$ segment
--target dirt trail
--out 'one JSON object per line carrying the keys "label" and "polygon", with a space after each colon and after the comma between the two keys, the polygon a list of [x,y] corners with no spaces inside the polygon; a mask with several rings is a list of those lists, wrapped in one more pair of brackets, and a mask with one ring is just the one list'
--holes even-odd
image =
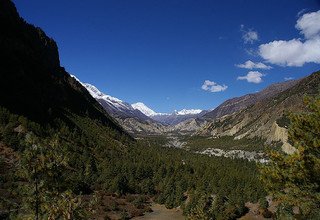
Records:
{"label": "dirt trail", "polygon": [[182,213],[182,210],[178,209],[166,209],[164,205],[154,204],[151,207],[153,211],[154,212],[148,213],[147,212],[144,216],[138,217],[133,218],[133,220],[171,220],[169,219],[176,220],[184,220],[185,218]]}

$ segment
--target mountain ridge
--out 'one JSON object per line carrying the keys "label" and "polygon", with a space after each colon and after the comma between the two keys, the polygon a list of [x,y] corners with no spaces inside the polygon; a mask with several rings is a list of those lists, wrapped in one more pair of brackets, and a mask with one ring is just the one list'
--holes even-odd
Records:
{"label": "mountain ridge", "polygon": [[265,139],[269,143],[273,141],[278,141],[282,142],[282,150],[288,153],[292,153],[294,150],[287,141],[288,139],[287,125],[279,122],[285,121],[286,114],[290,111],[294,111],[295,112],[304,110],[303,99],[304,96],[313,96],[319,93],[320,85],[320,71],[317,71],[308,76],[297,81],[290,87],[285,90],[266,98],[256,102],[249,106],[231,114],[222,116],[222,117],[213,119],[196,132],[198,135],[223,136],[234,136],[235,139],[240,139],[244,137],[249,138],[253,138],[257,137]]}
{"label": "mountain ridge", "polygon": [[290,88],[300,81],[298,80],[292,80],[288,81],[282,82],[272,84],[265,88],[261,91],[256,93],[250,93],[239,97],[235,97],[227,100],[222,103],[217,107],[211,111],[205,114],[203,117],[208,119],[212,119],[224,116],[241,110],[253,104],[258,101],[271,97],[277,94]]}
{"label": "mountain ridge", "polygon": [[41,29],[30,24],[20,17],[13,2],[4,0],[1,0],[0,21],[1,32],[0,39],[0,63],[2,70],[0,78],[1,82],[7,82],[0,87],[0,105],[13,113],[24,116],[38,123],[42,124],[53,123],[58,118],[73,126],[77,126],[73,121],[70,115],[76,115],[96,119],[106,126],[114,129],[116,133],[128,135],[118,124],[100,105],[78,81],[71,77],[67,71],[60,65],[60,61],[57,44],[54,40],[46,35]]}

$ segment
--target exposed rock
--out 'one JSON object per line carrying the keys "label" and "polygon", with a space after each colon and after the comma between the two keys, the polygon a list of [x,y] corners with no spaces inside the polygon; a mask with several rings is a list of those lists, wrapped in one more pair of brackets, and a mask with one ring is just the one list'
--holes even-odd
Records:
{"label": "exposed rock", "polygon": [[282,148],[282,150],[288,154],[291,154],[295,152],[296,150],[293,146],[288,143],[288,130],[285,128],[279,127],[277,123],[275,121],[272,126],[270,135],[268,139],[268,141],[280,141],[283,143]]}

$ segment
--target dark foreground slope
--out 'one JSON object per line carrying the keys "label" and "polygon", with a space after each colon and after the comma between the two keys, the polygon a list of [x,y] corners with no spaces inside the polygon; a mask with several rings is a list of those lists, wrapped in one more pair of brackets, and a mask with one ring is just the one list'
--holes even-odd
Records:
{"label": "dark foreground slope", "polygon": [[[40,29],[26,23],[20,16],[11,0],[0,0],[0,156],[0,166],[1,170],[0,185],[0,218],[8,217],[7,213],[13,218],[25,213],[32,213],[37,205],[37,213],[49,206],[50,202],[40,202],[41,199],[55,199],[59,201],[58,197],[70,191],[77,194],[90,193],[95,189],[94,183],[101,172],[101,161],[119,155],[124,154],[127,148],[134,143],[133,139],[113,120],[83,86],[74,79],[60,65],[57,44]],[[47,204],[41,208],[41,204]],[[23,219],[27,216],[19,217]]]}
{"label": "dark foreground slope", "polygon": [[54,40],[48,37],[41,29],[27,23],[18,14],[15,7],[11,1],[7,0],[1,0],[0,3],[0,67],[0,106],[4,107],[13,113],[23,115],[36,122],[43,124],[51,122],[57,117],[66,120],[66,115],[72,113],[84,117],[88,117],[92,119],[96,119],[103,124],[109,127],[119,134],[124,134],[123,130],[109,117],[103,109],[89,94],[85,89],[60,66],[58,50],[57,46]]}

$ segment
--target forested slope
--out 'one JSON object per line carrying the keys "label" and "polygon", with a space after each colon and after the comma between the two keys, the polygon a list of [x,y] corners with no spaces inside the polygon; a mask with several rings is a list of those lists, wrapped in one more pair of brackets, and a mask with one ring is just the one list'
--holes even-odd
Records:
{"label": "forested slope", "polygon": [[[247,201],[254,201],[265,195],[257,176],[257,171],[254,163],[241,160],[235,160],[197,155],[176,149],[166,149],[158,145],[158,140],[134,141],[103,109],[78,82],[74,79],[60,66],[57,45],[40,29],[28,24],[19,16],[13,3],[8,0],[0,0],[0,124],[0,219],[36,219],[84,219],[95,218],[95,210],[100,210],[102,192],[115,194],[117,198],[134,194],[148,197],[171,208],[182,205],[187,216],[213,217],[222,219],[226,216],[232,220],[247,211],[243,203]],[[127,218],[134,215],[124,208],[108,208],[110,205],[101,209],[107,220],[112,212]]]}

